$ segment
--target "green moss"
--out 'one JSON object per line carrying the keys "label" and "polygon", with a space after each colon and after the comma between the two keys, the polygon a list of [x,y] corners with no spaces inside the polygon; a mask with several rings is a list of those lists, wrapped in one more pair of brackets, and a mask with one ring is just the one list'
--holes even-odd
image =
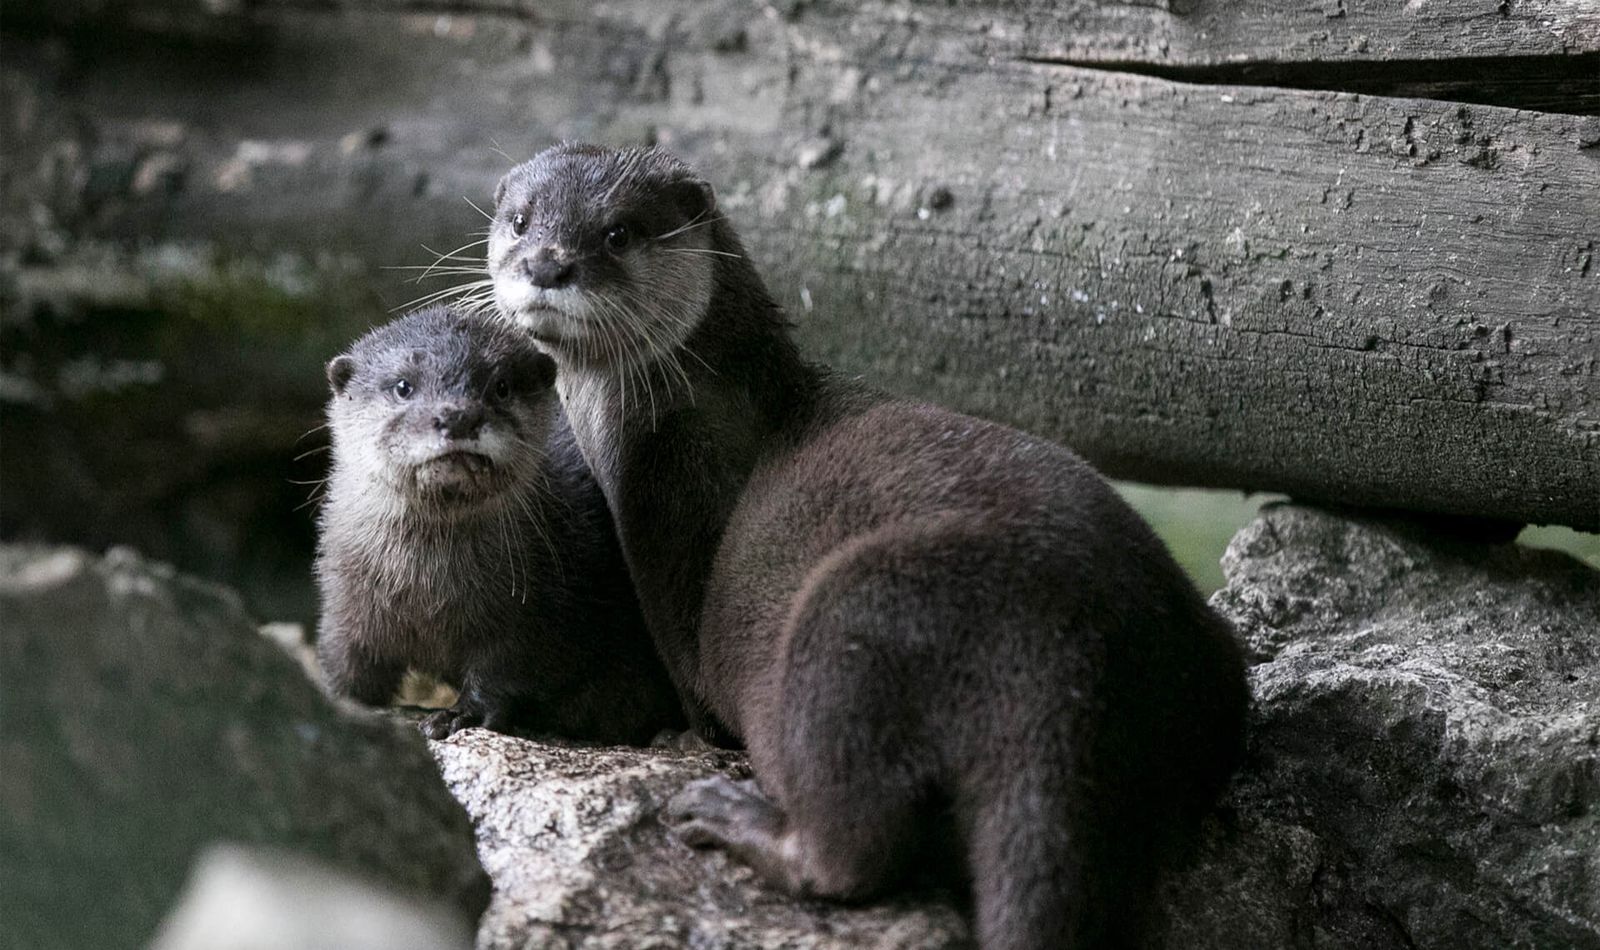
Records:
{"label": "green moss", "polygon": [[1237,491],[1182,488],[1165,488],[1124,482],[1116,484],[1117,490],[1154,528],[1181,567],[1185,570],[1202,593],[1209,594],[1225,584],[1219,560],[1233,535],[1253,518],[1262,504],[1279,496],[1245,494]]}
{"label": "green moss", "polygon": [[1600,534],[1581,532],[1564,526],[1530,526],[1519,535],[1518,542],[1523,545],[1565,551],[1600,571]]}

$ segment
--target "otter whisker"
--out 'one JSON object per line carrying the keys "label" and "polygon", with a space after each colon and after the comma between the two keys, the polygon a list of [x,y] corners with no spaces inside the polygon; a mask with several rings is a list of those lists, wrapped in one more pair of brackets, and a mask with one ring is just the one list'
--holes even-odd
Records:
{"label": "otter whisker", "polygon": [[490,213],[486,212],[469,198],[465,196],[462,196],[464,201],[486,219],[492,222],[494,219]]}
{"label": "otter whisker", "polygon": [[487,233],[483,238],[468,243],[441,254],[425,244],[421,245],[428,253],[435,254],[436,258],[435,264],[446,259],[462,261],[468,263],[483,263],[475,258],[460,256],[462,252],[472,248],[487,244],[488,240]]}
{"label": "otter whisker", "polygon": [[[651,405],[652,425],[656,417],[654,395],[649,386],[647,377],[638,372],[638,364],[642,361],[633,327],[627,318],[628,314],[613,301],[600,297],[595,299],[596,311],[607,326],[614,329],[620,355],[617,365],[622,375],[625,394],[637,384],[643,387]],[[626,415],[625,400],[623,411]]]}
{"label": "otter whisker", "polygon": [[[692,398],[692,387],[688,378],[674,352],[675,348],[670,341],[663,341],[657,335],[662,332],[662,328],[652,326],[655,321],[651,318],[637,323],[642,335],[648,343],[648,349],[656,357],[654,365],[673,372],[685,385]],[[662,379],[669,396],[673,395],[673,379]],[[652,428],[656,420],[652,418]]]}
{"label": "otter whisker", "polygon": [[516,570],[512,548],[506,529],[505,511],[501,509],[495,519],[497,529],[500,535],[503,552],[503,559],[506,564],[510,580],[510,596],[514,599],[517,594],[517,583]]}
{"label": "otter whisker", "polygon": [[429,293],[391,309],[391,312],[406,310],[445,299],[454,294],[469,290],[487,287],[492,289],[493,283],[492,279],[484,279],[453,286]]}
{"label": "otter whisker", "polygon": [[302,481],[290,480],[290,483],[302,486],[312,486],[305,501],[293,508],[295,512],[314,504],[325,497],[329,478],[325,477],[311,481]]}
{"label": "otter whisker", "polygon": [[719,214],[709,214],[704,210],[689,221],[673,230],[657,236],[655,240],[664,241],[688,232],[714,223],[724,218]]}
{"label": "otter whisker", "polygon": [[564,582],[565,577],[561,564],[561,559],[544,519],[539,518],[533,509],[529,499],[518,492],[511,496],[521,507],[527,519],[528,526],[543,542],[550,555],[551,564],[555,571],[558,579]]}
{"label": "otter whisker", "polygon": [[477,268],[456,267],[438,269],[411,277],[408,282],[416,284],[428,279],[470,276],[480,274],[481,270]]}
{"label": "otter whisker", "polygon": [[627,404],[631,382],[626,371],[626,355],[622,345],[624,330],[613,323],[602,312],[601,317],[602,339],[605,345],[607,361],[618,365],[623,371],[623,386],[620,393],[621,414],[626,418],[628,413]]}
{"label": "otter whisker", "polygon": [[[643,311],[649,316],[662,318],[681,330],[688,331],[694,329],[688,319],[668,309],[661,307],[632,288],[624,288],[623,295],[629,306]],[[689,354],[708,371],[715,375],[715,370],[696,352],[688,346],[686,342],[670,348],[670,352],[662,354],[674,361],[690,393],[691,403],[693,390],[692,382],[683,367],[680,354]]]}
{"label": "otter whisker", "polygon": [[476,262],[466,261],[460,264],[454,264],[447,266],[441,266],[437,263],[426,265],[385,265],[380,269],[405,271],[406,270],[423,272],[421,276],[412,278],[413,281],[419,281],[433,274],[463,274],[480,275],[484,272],[481,266],[467,266]]}
{"label": "otter whisker", "polygon": [[662,253],[698,255],[730,257],[736,259],[744,259],[745,255],[729,252],[710,249],[692,248],[659,248]]}

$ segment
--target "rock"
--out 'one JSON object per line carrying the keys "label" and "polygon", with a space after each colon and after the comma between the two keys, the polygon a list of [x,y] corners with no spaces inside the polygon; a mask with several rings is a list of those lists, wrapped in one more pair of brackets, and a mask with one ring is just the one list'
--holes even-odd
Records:
{"label": "rock", "polygon": [[179,906],[164,922],[149,950],[469,950],[472,946],[472,932],[452,909],[424,901],[299,856],[231,845],[215,846],[202,853]]}
{"label": "rock", "polygon": [[280,647],[258,634],[234,595],[119,550],[99,559],[78,549],[4,545],[0,547],[0,695],[4,696],[0,746],[0,915],[8,943],[19,947],[143,947],[174,900],[197,853],[217,840],[259,844],[302,853],[409,893],[447,902],[470,920],[487,902],[487,882],[476,859],[467,818],[443,787],[419,735],[411,727],[374,715],[352,715],[333,708]]}
{"label": "rock", "polygon": [[1484,948],[1600,948],[1600,574],[1563,553],[1447,539],[1422,526],[1349,518],[1289,504],[1269,507],[1234,538],[1223,561],[1230,583],[1213,598],[1261,661],[1251,673],[1255,698],[1250,758],[1231,799],[1233,831],[1220,834],[1199,866],[1174,887],[1173,946]]}
{"label": "rock", "polygon": [[918,894],[856,908],[792,900],[762,886],[747,869],[716,853],[696,853],[669,837],[656,818],[662,804],[686,782],[722,770],[743,772],[743,756],[729,752],[685,753],[656,749],[593,748],[534,742],[471,728],[431,745],[447,784],[474,818],[483,864],[495,881],[495,895],[479,929],[479,950],[606,948],[872,948],[876,950],[928,950],[968,946],[961,916],[934,895]]}
{"label": "rock", "polygon": [[[1172,948],[1600,948],[1600,575],[1565,554],[1443,539],[1411,525],[1354,519],[1285,504],[1268,508],[1235,539],[1224,562],[1230,584],[1212,602],[1235,623],[1255,654],[1253,730],[1248,764],[1208,827],[1194,862],[1166,884],[1157,946]],[[739,754],[582,748],[468,730],[431,746],[448,784],[473,817],[496,894],[479,933],[479,947],[951,947],[968,945],[967,928],[950,895],[926,890],[855,908],[787,900],[719,854],[695,854],[667,836],[656,817],[663,802],[687,781],[721,770],[739,775],[747,769]]]}

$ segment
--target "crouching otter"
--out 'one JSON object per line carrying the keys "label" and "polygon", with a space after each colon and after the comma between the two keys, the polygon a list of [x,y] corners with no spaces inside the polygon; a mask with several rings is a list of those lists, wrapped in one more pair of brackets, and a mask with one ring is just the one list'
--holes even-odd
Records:
{"label": "crouching otter", "polygon": [[501,312],[557,360],[557,383],[579,444],[608,500],[650,632],[696,728],[746,743],[756,780],[695,782],[671,802],[665,816],[689,845],[724,848],[790,894],[856,899],[883,890],[908,866],[927,827],[953,823],[970,869],[979,941],[987,950],[1127,946],[1139,940],[1157,869],[1208,809],[1239,759],[1247,690],[1241,657],[1228,626],[1209,609],[1149,528],[1086,463],[1064,448],[1008,427],[878,392],[801,359],[784,319],[703,179],[661,150],[561,145],[514,169],[500,182],[486,259]]}
{"label": "crouching otter", "polygon": [[332,691],[371,705],[388,703],[408,668],[432,675],[460,690],[457,705],[426,717],[421,730],[435,739],[476,724],[503,731],[514,728],[600,741],[642,743],[683,716],[643,624],[602,496],[582,459],[553,391],[554,362],[501,323],[432,306],[375,329],[328,365],[333,463],[320,516],[315,570],[323,601],[317,653]]}

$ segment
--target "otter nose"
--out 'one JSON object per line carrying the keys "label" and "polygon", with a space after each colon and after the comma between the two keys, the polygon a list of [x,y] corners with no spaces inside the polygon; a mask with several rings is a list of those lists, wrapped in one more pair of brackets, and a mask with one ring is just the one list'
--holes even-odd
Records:
{"label": "otter nose", "polygon": [[449,439],[470,439],[477,435],[484,422],[484,413],[480,407],[451,407],[439,411],[434,417],[434,427]]}
{"label": "otter nose", "polygon": [[561,259],[547,252],[542,252],[531,258],[525,258],[522,264],[523,271],[530,282],[536,287],[544,289],[555,289],[565,286],[571,282],[575,268],[571,261]]}

